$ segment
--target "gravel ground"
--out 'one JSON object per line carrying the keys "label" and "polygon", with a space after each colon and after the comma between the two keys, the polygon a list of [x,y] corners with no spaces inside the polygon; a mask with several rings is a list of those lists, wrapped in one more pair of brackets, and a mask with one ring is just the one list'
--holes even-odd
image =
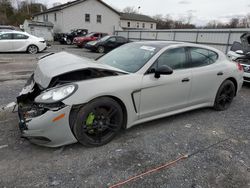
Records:
{"label": "gravel ground", "polygon": [[[104,146],[96,148],[87,148],[77,144],[54,149],[36,146],[21,138],[17,125],[18,119],[15,113],[0,111],[0,187],[92,187],[108,187],[120,181],[176,159],[184,154],[192,154],[189,158],[178,162],[174,165],[138,179],[121,187],[159,187],[168,188],[184,187],[199,188],[203,187],[236,188],[250,188],[250,182],[250,99],[250,85],[245,85],[227,111],[218,112],[209,108],[201,109],[138,125],[122,132],[110,143]],[[37,55],[32,56],[25,54],[0,54],[0,106],[13,101],[23,85],[28,76],[35,67]],[[79,55],[95,58],[100,54],[90,53],[85,50],[66,46],[54,45],[49,51],[57,52],[63,49]]]}

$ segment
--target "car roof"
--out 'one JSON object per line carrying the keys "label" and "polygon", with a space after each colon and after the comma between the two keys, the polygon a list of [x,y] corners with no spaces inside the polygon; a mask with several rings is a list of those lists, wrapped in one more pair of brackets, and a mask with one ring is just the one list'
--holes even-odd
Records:
{"label": "car roof", "polygon": [[0,33],[0,34],[11,33],[23,34],[30,35],[26,32],[19,31],[11,30],[6,31],[8,30],[6,30],[1,32]]}
{"label": "car roof", "polygon": [[184,44],[184,42],[168,41],[137,41],[139,42],[134,42],[136,43],[144,45],[153,46],[153,47],[162,48],[172,45]]}

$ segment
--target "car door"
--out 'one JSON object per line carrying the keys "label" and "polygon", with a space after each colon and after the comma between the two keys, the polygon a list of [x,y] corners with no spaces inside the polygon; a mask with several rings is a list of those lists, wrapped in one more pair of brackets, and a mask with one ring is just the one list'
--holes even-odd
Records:
{"label": "car door", "polygon": [[0,32],[0,52],[6,52],[11,51],[13,50],[13,46],[12,37],[13,36],[12,33],[3,33],[1,34]]}
{"label": "car door", "polygon": [[[190,93],[191,85],[191,74],[190,70],[185,68],[187,61],[187,54],[185,48],[173,48],[175,49],[170,49],[161,54],[157,60],[147,73],[143,76],[142,83],[141,95],[140,112],[140,118],[144,118],[165,113],[183,108],[185,108],[187,105]],[[161,75],[160,78],[155,78],[154,70],[162,66],[168,66],[173,69],[173,73],[170,75]]]}
{"label": "car door", "polygon": [[189,62],[189,67],[192,72],[192,85],[190,97],[190,104],[191,106],[200,104],[207,103],[214,99],[218,89],[224,78],[224,64],[220,63],[216,63],[216,62],[218,58],[218,54],[215,52],[207,49],[194,47],[189,47],[188,50],[190,59]]}
{"label": "car door", "polygon": [[125,38],[121,37],[117,37],[117,46],[120,46],[126,43],[127,40]]}
{"label": "car door", "polygon": [[116,48],[117,42],[115,37],[110,37],[107,41],[105,47],[106,45],[106,48],[110,50]]}
{"label": "car door", "polygon": [[13,36],[13,51],[25,51],[27,48],[29,44],[28,38],[30,37],[24,34],[18,33],[14,33]]}

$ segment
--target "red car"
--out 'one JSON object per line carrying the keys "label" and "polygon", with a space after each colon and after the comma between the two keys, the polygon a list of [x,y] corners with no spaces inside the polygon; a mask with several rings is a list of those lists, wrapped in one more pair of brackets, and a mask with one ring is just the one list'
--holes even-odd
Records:
{"label": "red car", "polygon": [[83,48],[85,45],[87,43],[91,41],[95,41],[98,40],[103,37],[109,35],[106,33],[92,32],[86,35],[87,36],[79,37],[75,37],[73,41],[73,44],[77,45],[79,48]]}

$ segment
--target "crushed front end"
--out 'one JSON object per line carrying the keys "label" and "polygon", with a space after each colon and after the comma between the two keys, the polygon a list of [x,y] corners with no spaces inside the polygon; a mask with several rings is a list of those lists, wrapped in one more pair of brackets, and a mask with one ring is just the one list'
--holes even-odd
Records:
{"label": "crushed front end", "polygon": [[69,119],[71,107],[66,105],[61,102],[57,102],[49,104],[35,102],[36,97],[37,97],[44,91],[36,84],[32,75],[18,97],[17,98],[19,120],[19,127],[22,133],[22,137],[29,139],[33,143],[40,145],[51,147],[57,147],[77,142],[71,130],[69,123]]}

